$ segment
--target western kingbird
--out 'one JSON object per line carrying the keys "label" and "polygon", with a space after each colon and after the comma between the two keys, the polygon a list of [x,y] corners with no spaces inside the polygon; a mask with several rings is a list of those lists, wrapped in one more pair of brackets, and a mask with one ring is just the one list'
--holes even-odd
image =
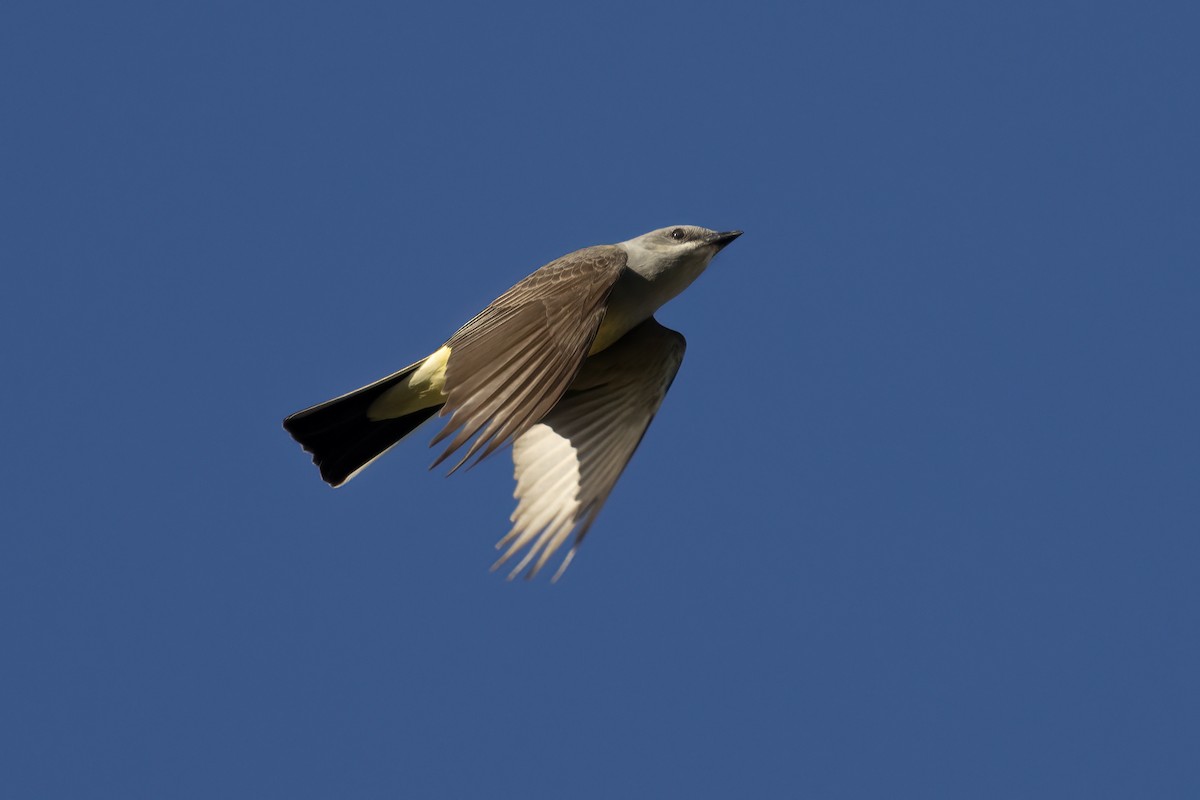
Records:
{"label": "western kingbird", "polygon": [[513,528],[496,546],[508,548],[492,568],[497,569],[524,546],[530,549],[509,575],[510,579],[527,567],[531,579],[575,530],[574,541],[553,579],[566,569],[656,413],[683,359],[685,339],[652,318],[655,311],[690,285],[720,250],[741,235],[742,231],[717,232],[692,225],[659,229],[618,244],[586,247],[544,265],[495,300],[429,356],[377,382],[285,418],[283,427],[312,455],[324,481],[337,488],[437,412],[449,419],[430,445],[450,439],[431,469],[472,441],[451,472],[477,454],[477,462],[512,441],[518,506],[511,517]]}

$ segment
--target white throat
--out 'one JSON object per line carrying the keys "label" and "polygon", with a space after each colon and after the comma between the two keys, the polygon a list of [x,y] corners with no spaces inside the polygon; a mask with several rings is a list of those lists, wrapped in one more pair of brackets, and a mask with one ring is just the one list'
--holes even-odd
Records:
{"label": "white throat", "polygon": [[626,271],[618,281],[609,298],[605,319],[591,352],[595,353],[607,347],[637,325],[649,318],[663,305],[686,289],[706,268],[713,255],[712,248],[704,247],[683,252],[647,247],[637,240],[617,244],[627,253]]}

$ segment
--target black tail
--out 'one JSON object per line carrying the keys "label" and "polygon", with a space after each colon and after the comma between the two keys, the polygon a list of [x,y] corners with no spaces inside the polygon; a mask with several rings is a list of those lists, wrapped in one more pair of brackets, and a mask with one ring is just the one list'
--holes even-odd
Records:
{"label": "black tail", "polygon": [[437,412],[441,406],[425,408],[397,418],[373,420],[368,417],[367,412],[372,403],[386,391],[408,377],[419,366],[419,362],[402,371],[348,394],[293,414],[284,420],[283,426],[313,457],[323,479],[336,488]]}

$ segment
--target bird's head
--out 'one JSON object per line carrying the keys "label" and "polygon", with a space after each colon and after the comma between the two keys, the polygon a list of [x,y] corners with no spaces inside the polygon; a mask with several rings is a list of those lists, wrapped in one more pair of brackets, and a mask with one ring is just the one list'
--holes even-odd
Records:
{"label": "bird's head", "polygon": [[628,254],[630,268],[647,278],[654,279],[663,273],[682,268],[688,272],[701,272],[719,251],[743,233],[739,230],[720,232],[697,226],[678,225],[654,230],[619,244]]}

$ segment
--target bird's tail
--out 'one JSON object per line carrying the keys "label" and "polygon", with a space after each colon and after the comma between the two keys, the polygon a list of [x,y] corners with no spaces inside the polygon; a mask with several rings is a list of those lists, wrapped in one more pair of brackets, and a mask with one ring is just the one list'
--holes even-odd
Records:
{"label": "bird's tail", "polygon": [[[439,403],[395,416],[372,414],[372,407],[391,390],[405,391],[402,385],[425,362],[419,362],[386,378],[342,396],[291,415],[284,420],[283,426],[313,457],[323,479],[333,487],[340,486],[437,412],[442,407]],[[384,404],[390,405],[395,396],[394,392]]]}

